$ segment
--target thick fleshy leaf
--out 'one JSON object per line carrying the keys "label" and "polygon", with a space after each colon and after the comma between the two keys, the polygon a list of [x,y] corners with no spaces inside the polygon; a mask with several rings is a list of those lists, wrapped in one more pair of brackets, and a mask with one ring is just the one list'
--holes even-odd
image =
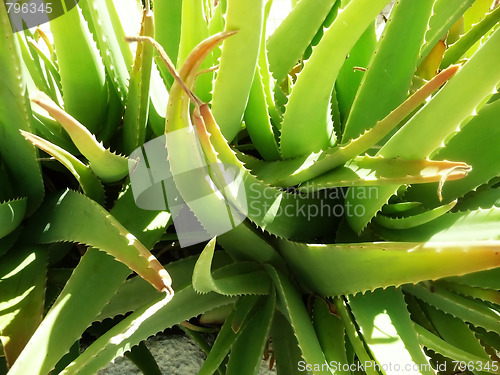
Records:
{"label": "thick fleshy leaf", "polygon": [[[468,119],[495,91],[500,81],[500,70],[490,69],[491,64],[500,58],[500,30],[497,30],[477,52],[435,96],[423,107],[382,147],[378,154],[387,157],[400,157],[414,159],[426,158],[439,148],[450,136],[456,132],[457,126]],[[347,203],[353,205],[362,205],[365,209],[364,214],[359,216],[348,216],[349,223],[355,231],[361,232],[381,208],[398,189],[400,185],[378,187],[378,198],[370,200],[348,199]],[[425,142],[418,142],[414,140],[425,139]]]}
{"label": "thick fleshy leaf", "polygon": [[189,286],[178,291],[168,304],[164,304],[161,297],[139,309],[108,331],[96,341],[75,361],[64,370],[61,374],[73,374],[78,373],[92,375],[115,358],[122,355],[132,347],[141,341],[180,322],[191,318],[212,309],[235,301],[235,297],[229,297],[214,293],[200,295]]}
{"label": "thick fleshy leaf", "polygon": [[[97,247],[101,250],[106,252],[128,266],[160,291],[164,290],[171,293],[171,279],[160,263],[137,238],[124,228],[114,217],[98,204],[82,195],[70,190],[47,199],[43,209],[40,209],[30,222],[29,230],[34,241],[44,243],[48,243],[60,241],[78,242]],[[75,217],[92,225],[81,225],[77,226],[71,225]],[[45,212],[51,212],[50,221]]]}
{"label": "thick fleshy leaf", "polygon": [[409,283],[415,283],[420,281],[470,273],[476,271],[490,269],[500,266],[500,241],[407,243],[387,242],[351,244],[339,244],[317,245],[292,242],[281,240],[279,246],[281,253],[302,285],[314,292],[327,296],[350,294]]}
{"label": "thick fleshy leaf", "polygon": [[392,364],[385,374],[399,374],[402,370],[406,374],[434,375],[428,360],[419,344],[414,328],[414,324],[411,319],[402,292],[393,288],[389,288],[362,295],[358,294],[348,300],[357,324],[361,330],[365,341],[379,363],[384,364]]}
{"label": "thick fleshy leaf", "polygon": [[446,290],[438,286],[434,286],[431,291],[423,285],[406,285],[404,290],[427,303],[446,313],[458,318],[475,326],[500,334],[500,322],[498,318],[499,313],[488,306],[477,301],[467,298]]}
{"label": "thick fleshy leaf", "polygon": [[280,83],[284,80],[287,75],[298,62],[320,28],[331,9],[338,0],[330,0],[318,2],[314,0],[306,0],[299,3],[273,33],[268,40],[268,54],[270,69],[275,79]]}
{"label": "thick fleshy leaf", "polygon": [[315,297],[312,319],[315,329],[326,359],[330,363],[334,363],[338,367],[335,373],[342,374],[350,374],[350,372],[341,366],[348,364],[346,349],[345,332],[345,328],[344,324],[340,318],[332,312],[333,304],[327,303],[318,297]]}
{"label": "thick fleshy leaf", "polygon": [[103,187],[100,181],[90,169],[90,168],[70,153],[56,145],[44,139],[33,134],[21,131],[24,137],[34,145],[51,155],[66,167],[78,181],[85,195],[94,200],[100,204],[104,204],[105,196]]}
{"label": "thick fleshy leaf", "polygon": [[224,274],[224,277],[218,280],[213,278],[211,272],[211,265],[214,254],[216,240],[214,237],[207,245],[201,254],[196,264],[193,275],[193,286],[196,291],[200,293],[206,293],[212,291],[226,295],[261,294],[267,294],[270,286],[269,281],[264,271],[255,264],[249,263],[237,263],[226,267],[219,272]]}
{"label": "thick fleshy leaf", "polygon": [[[59,360],[65,355],[112,297],[131,272],[129,268],[104,252],[93,249],[89,249],[79,262],[58,298],[31,339],[27,347],[23,351],[11,370],[12,374],[22,375],[26,374],[47,373],[51,371]],[[167,225],[169,216],[157,211],[150,211],[140,210],[135,204],[130,187],[118,199],[111,213],[146,246],[151,247],[159,240]],[[74,223],[74,218],[69,220]],[[52,339],[58,337],[57,341]]]}
{"label": "thick fleshy leaf", "polygon": [[262,355],[267,342],[272,323],[276,305],[276,292],[273,287],[269,293],[263,306],[257,309],[255,313],[250,318],[248,323],[237,338],[231,350],[227,367],[227,374],[257,375],[259,371],[262,360]]}
{"label": "thick fleshy leaf", "polygon": [[224,41],[217,78],[214,85],[212,105],[214,115],[221,127],[221,131],[227,140],[231,141],[240,130],[257,63],[264,19],[264,0],[254,0],[250,2],[246,0],[228,0],[227,7],[225,30],[230,31],[239,30],[237,34]]}
{"label": "thick fleshy leaf", "polygon": [[32,213],[41,203],[44,195],[44,191],[40,167],[37,157],[36,149],[20,135],[19,130],[30,131],[29,114],[31,110],[29,103],[26,98],[26,79],[22,74],[20,52],[17,39],[12,31],[5,3],[0,5],[0,69],[2,73],[0,77],[0,150],[2,158],[11,174],[11,182],[15,189],[16,195],[28,197],[27,214]]}
{"label": "thick fleshy leaf", "polygon": [[27,199],[25,198],[18,199],[0,203],[0,239],[1,239],[13,232],[19,225],[24,217],[26,211],[27,203]]}
{"label": "thick fleshy leaf", "polygon": [[90,167],[97,176],[106,182],[113,182],[121,179],[127,175],[128,171],[128,159],[122,156],[115,154],[104,148],[102,144],[98,142],[94,135],[88,131],[85,127],[69,114],[60,108],[47,96],[40,92],[32,96],[32,101],[40,106],[48,112],[54,117],[68,133],[78,149],[89,161]]}
{"label": "thick fleshy leaf", "polygon": [[295,335],[305,363],[314,364],[319,366],[319,370],[313,370],[311,374],[330,374],[327,364],[325,357],[305,307],[302,301],[299,293],[286,277],[269,265],[266,265],[265,268],[272,280],[276,289],[278,298],[277,305],[291,325]]}
{"label": "thick fleshy leaf", "polygon": [[[327,31],[300,73],[290,95],[283,121],[280,145],[283,157],[287,158],[305,155],[319,151],[335,144],[335,137],[329,111],[331,94],[338,74],[345,60],[346,56],[370,23],[389,1],[383,0],[352,0],[337,17],[332,25]],[[311,87],[315,88],[311,92]]]}
{"label": "thick fleshy leaf", "polygon": [[0,302],[0,339],[8,365],[12,366],[42,320],[45,298],[47,255],[46,249],[39,246],[24,246],[15,248],[2,258],[0,264],[0,294],[2,298]]}
{"label": "thick fleshy leaf", "polygon": [[[347,143],[375,125],[377,121],[381,120],[403,101],[407,95],[415,69],[419,51],[424,41],[424,34],[427,28],[434,1],[399,1],[393,8],[378,44],[364,75],[346,124],[342,140],[343,145]],[[398,57],[394,58],[395,50]],[[404,32],[405,38],[400,37]]]}

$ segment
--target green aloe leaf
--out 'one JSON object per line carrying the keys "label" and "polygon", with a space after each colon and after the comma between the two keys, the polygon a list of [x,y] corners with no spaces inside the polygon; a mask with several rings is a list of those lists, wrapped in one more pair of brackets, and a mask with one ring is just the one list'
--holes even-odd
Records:
{"label": "green aloe leaf", "polygon": [[[107,101],[107,89],[105,79],[105,69],[95,43],[89,30],[87,22],[84,18],[79,7],[75,6],[63,15],[52,20],[50,26],[53,37],[58,60],[59,71],[61,76],[62,92],[66,111],[73,116],[93,133],[97,132],[100,128],[105,115],[105,108]],[[78,44],[77,50],[73,47]]]}
{"label": "green aloe leaf", "polygon": [[129,359],[141,370],[143,374],[152,375],[161,375],[162,372],[157,363],[155,359],[144,342],[140,342],[138,345],[131,348],[130,352],[125,353],[125,356]]}
{"label": "green aloe leaf", "polygon": [[[159,1],[154,5],[153,9],[155,20],[155,33],[157,41],[164,49],[171,60],[176,66],[177,62],[181,33],[182,0],[172,0],[170,1]],[[173,84],[174,79],[161,60],[159,56],[154,57],[160,72],[169,87]]]}
{"label": "green aloe leaf", "polygon": [[[417,2],[404,0],[395,4],[378,44],[365,73],[348,118],[342,138],[344,144],[357,137],[367,129],[372,127],[405,100],[416,66],[419,50],[424,42],[424,36],[432,10],[434,1],[425,0]],[[397,58],[394,56],[397,50]]]}
{"label": "green aloe leaf", "polygon": [[486,305],[476,301],[459,295],[446,290],[438,286],[433,287],[432,293],[426,286],[419,285],[406,285],[404,290],[427,303],[444,312],[474,325],[496,333],[500,335],[500,322],[498,319],[498,313]]}
{"label": "green aloe leaf", "polygon": [[419,207],[421,207],[421,203],[419,202],[401,202],[399,203],[394,203],[388,204],[383,207],[381,211],[381,213],[385,215],[396,214],[401,214]]}
{"label": "green aloe leaf", "polygon": [[39,56],[34,57],[31,52],[32,50],[31,46],[28,41],[28,36],[24,39],[21,35],[21,33],[18,33],[17,36],[22,59],[28,71],[30,77],[33,81],[36,86],[37,87],[48,95],[52,97],[53,100],[57,100],[54,95],[55,93],[50,90],[49,85],[45,77],[39,60]]}
{"label": "green aloe leaf", "polygon": [[468,285],[469,286],[496,290],[500,289],[500,267],[495,269],[489,270],[470,274],[462,276],[455,276],[449,277],[444,280],[460,284]]}
{"label": "green aloe leaf", "polygon": [[500,292],[498,291],[479,288],[469,287],[464,285],[450,284],[443,282],[445,288],[454,292],[461,295],[478,300],[480,300],[497,305],[500,305]]}
{"label": "green aloe leaf", "polygon": [[[34,241],[42,243],[48,243],[62,241],[78,242],[99,248],[124,263],[149,282],[160,291],[171,291],[171,279],[160,263],[137,238],[124,228],[116,219],[97,203],[71,190],[68,190],[46,200],[44,209],[40,209],[30,222],[29,230]],[[77,227],[71,225],[71,218],[75,217],[84,218],[93,226],[81,226]],[[51,212],[49,220],[47,212]]]}
{"label": "green aloe leaf", "polygon": [[457,204],[457,209],[461,211],[472,211],[481,208],[485,209],[495,207],[500,207],[500,189],[496,188],[488,188],[487,186],[485,190],[479,189],[466,195],[464,198],[460,200],[458,206]]}
{"label": "green aloe leaf", "polygon": [[108,331],[90,346],[86,351],[64,370],[61,374],[87,374],[92,375],[115,358],[122,355],[134,345],[154,334],[178,323],[220,306],[234,302],[235,298],[213,293],[199,295],[190,285],[178,291],[168,304],[164,304],[161,297],[139,309]]}
{"label": "green aloe leaf", "polygon": [[[212,12],[212,15],[210,19],[208,24],[209,34],[214,35],[224,31],[225,23],[225,13],[227,9],[227,0],[223,0],[218,2]],[[213,51],[213,55],[214,61],[218,61],[221,55],[221,50],[217,49]]]}
{"label": "green aloe leaf", "polygon": [[276,160],[280,159],[279,149],[275,137],[270,117],[269,116],[269,110],[266,101],[266,93],[263,84],[263,79],[257,67],[254,77],[244,117],[246,128],[256,148],[264,159],[269,160]]}
{"label": "green aloe leaf", "polygon": [[1,73],[0,80],[0,153],[11,175],[11,182],[16,192],[16,196],[24,196],[28,198],[27,213],[30,214],[39,206],[43,199],[44,191],[40,167],[37,157],[36,149],[20,134],[18,130],[31,131],[29,117],[31,113],[29,102],[26,97],[26,80],[22,73],[21,62],[21,55],[17,38],[12,31],[5,4],[0,4],[0,69]]}
{"label": "green aloe leaf", "polygon": [[287,268],[285,263],[277,251],[273,246],[268,239],[247,221],[245,221],[231,230],[217,237],[217,241],[233,259],[240,261],[253,261],[264,264],[270,264],[284,273]]}
{"label": "green aloe leaf", "polygon": [[232,330],[236,333],[240,332],[246,322],[248,322],[248,319],[254,311],[266,297],[255,295],[243,295],[238,301],[236,305],[235,303],[234,315],[231,321],[231,326]]}
{"label": "green aloe leaf", "polygon": [[[126,103],[126,107],[123,119],[123,147],[126,154],[130,154],[138,147],[144,143],[146,136],[146,129],[150,104],[150,83],[152,68],[154,48],[151,44],[144,42],[138,42],[134,63],[131,73],[128,87],[129,91]],[[149,9],[144,9],[140,34],[142,36],[154,37],[154,23],[153,12]]]}
{"label": "green aloe leaf", "polygon": [[296,337],[293,330],[286,317],[278,310],[274,314],[273,324],[271,328],[271,338],[273,345],[273,357],[275,361],[276,370],[278,375],[294,375],[303,374],[300,368],[300,364],[306,364],[301,355],[301,351],[298,345]]}
{"label": "green aloe leaf", "polygon": [[304,359],[305,363],[314,364],[320,366],[320,370],[312,371],[312,374],[331,374],[322,364],[326,364],[326,360],[310,319],[301,298],[300,294],[287,278],[271,266],[267,265],[264,267],[272,280],[276,289],[277,295],[277,305],[292,327]]}
{"label": "green aloe leaf", "polygon": [[[258,299],[255,299],[255,296],[242,296],[236,303],[231,313],[227,318],[222,326],[212,347],[198,374],[199,375],[212,375],[221,365],[242,331],[240,329],[245,329],[249,322],[248,316]],[[238,324],[239,329],[235,331],[233,327],[234,319],[237,314],[242,315],[243,319]]]}
{"label": "green aloe leaf", "polygon": [[[11,370],[11,374],[26,374],[47,373],[51,371],[59,360],[65,355],[74,343],[91,324],[95,318],[115,293],[131,272],[129,268],[104,252],[93,249],[89,249],[81,259],[57,300],[47,314],[39,327],[31,338],[28,346],[23,351]],[[119,198],[112,210],[112,214],[146,246],[151,247],[158,241],[164,232],[170,215],[156,211],[146,211],[138,209],[133,199],[132,191],[129,187]],[[92,231],[94,227],[89,225],[79,225],[88,230]],[[81,223],[91,224],[87,220]],[[57,336],[57,340],[52,339]]]}
{"label": "green aloe leaf", "polygon": [[364,156],[355,158],[348,162],[344,166],[336,168],[331,171],[303,183],[298,190],[308,191],[345,186],[378,186],[388,184],[400,183],[405,184],[416,184],[440,181],[445,177],[451,180],[463,178],[469,173],[470,167],[463,163],[446,162],[439,162],[427,160],[418,160],[392,159],[377,157]]}
{"label": "green aloe leaf", "polygon": [[[374,21],[367,28],[353,47],[339,72],[334,89],[335,99],[332,92],[332,99],[338,101],[338,109],[340,113],[342,125],[336,124],[341,128],[346,122],[351,110],[353,102],[356,97],[365,73],[363,69],[368,67],[371,58],[377,44],[377,38]],[[341,140],[342,136],[342,130],[336,133]],[[336,129],[337,127],[334,123]]]}
{"label": "green aloe leaf", "polygon": [[262,307],[256,310],[254,314],[250,317],[247,325],[242,329],[235,342],[230,353],[226,373],[228,375],[234,374],[251,375],[258,375],[262,359],[262,354],[267,343],[272,323],[276,305],[276,291],[272,287]]}
{"label": "green aloe leaf", "polygon": [[40,109],[35,107],[33,113],[33,115],[31,119],[32,133],[44,138],[45,139],[71,153],[74,155],[78,155],[80,153],[74,145],[64,129],[55,120],[50,117],[48,117],[41,113]]}
{"label": "green aloe leaf", "polygon": [[[442,188],[442,198],[445,203],[461,197],[500,174],[500,152],[496,146],[500,135],[500,131],[495,124],[500,115],[500,100],[486,105],[456,134],[449,140],[445,147],[440,150],[431,158],[437,160],[461,160],[470,165],[472,169],[465,178],[459,181],[447,181]],[[432,194],[437,188],[437,184],[428,184],[427,186],[411,187],[405,196],[409,199],[423,202],[426,206],[431,207],[439,203],[437,194]]]}
{"label": "green aloe leaf", "polygon": [[496,207],[489,209],[480,209],[472,211],[456,212],[449,212],[442,216],[426,224],[406,230],[388,230],[378,226],[374,226],[374,231],[381,237],[388,240],[408,242],[409,241],[430,241],[435,242],[458,241],[483,241],[496,240],[500,239],[500,232],[497,223],[500,213],[500,209]]}
{"label": "green aloe leaf", "polygon": [[[182,1],[181,31],[179,44],[179,48],[176,66],[179,68],[183,65],[190,52],[202,41],[209,37],[209,33],[207,21],[207,15],[205,14],[203,1],[199,0]],[[212,99],[213,81],[214,75],[212,71],[206,71],[197,78],[195,92],[203,101],[208,102]],[[213,68],[214,62],[211,52],[199,67],[203,70]]]}
{"label": "green aloe leaf", "polygon": [[493,368],[492,363],[485,359],[474,355],[458,348],[452,344],[445,341],[418,325],[414,325],[420,341],[424,346],[433,351],[452,359],[456,362],[473,363],[475,368],[480,369]]}
{"label": "green aloe leaf", "polygon": [[451,64],[455,63],[477,42],[492,28],[500,21],[500,7],[497,8],[485,15],[483,19],[472,27],[469,31],[447,49],[443,57],[440,68],[444,68]]}
{"label": "green aloe leaf", "polygon": [[0,337],[3,350],[8,366],[12,366],[42,320],[45,300],[47,257],[46,249],[40,246],[18,246],[1,258],[0,267],[0,293],[2,297],[0,304]]}
{"label": "green aloe leaf", "polygon": [[0,257],[7,253],[16,243],[22,231],[22,227],[20,226],[8,235],[0,239]]}
{"label": "green aloe leaf", "polygon": [[280,144],[281,151],[284,158],[296,157],[319,151],[335,144],[336,140],[329,111],[331,94],[334,87],[335,81],[348,53],[365,30],[370,22],[372,22],[388,1],[384,0],[367,1],[363,0],[352,0],[337,17],[334,22],[327,31],[300,73],[290,95],[283,120]]}
{"label": "green aloe leaf", "polygon": [[488,0],[475,0],[468,10],[464,13],[464,32],[468,32],[475,24],[479,23],[492,7],[492,3]]}
{"label": "green aloe leaf", "polygon": [[221,55],[217,78],[214,84],[212,106],[214,115],[218,122],[225,138],[230,142],[240,130],[257,64],[263,27],[264,13],[264,0],[255,0],[251,2],[244,0],[228,0],[225,30],[230,31],[239,30],[237,34],[223,42]]}
{"label": "green aloe leaf", "polygon": [[312,318],[315,329],[326,359],[328,363],[334,363],[338,368],[335,373],[342,374],[350,374],[350,370],[346,370],[342,367],[348,364],[346,349],[345,334],[345,327],[340,317],[331,312],[334,310],[333,306],[330,302],[326,303],[320,297],[315,297],[314,301],[313,314]]}
{"label": "green aloe leaf", "polygon": [[[151,302],[160,296],[160,293],[146,281],[140,277],[134,277],[129,279],[121,285],[115,294],[106,305],[96,319],[98,321],[102,321],[107,318],[112,318],[118,315],[124,315],[141,307]],[[176,290],[183,289],[192,283],[192,275],[195,264],[199,256],[191,256],[165,265],[165,267],[172,278],[172,287]],[[232,262],[230,258],[225,252],[217,252],[214,257],[213,264],[215,270]]]}
{"label": "green aloe leaf", "polygon": [[83,0],[78,3],[81,8],[84,15],[94,31],[93,37],[99,50],[101,59],[112,84],[112,86],[122,103],[126,102],[129,89],[129,72],[132,67],[132,56],[129,47],[123,38],[124,34],[122,26],[114,8],[112,1],[106,0]]}
{"label": "green aloe leaf", "polygon": [[22,198],[0,203],[0,239],[4,238],[15,230],[19,225],[24,217],[26,212],[27,202],[27,198]]}
{"label": "green aloe leaf", "polygon": [[388,288],[363,295],[359,294],[349,298],[349,305],[356,320],[356,324],[360,327],[364,340],[379,363],[384,364],[392,364],[391,369],[384,371],[388,374],[396,374],[402,371],[406,374],[421,374],[434,375],[428,360],[419,344],[416,333],[401,290],[392,288]]}
{"label": "green aloe leaf", "polygon": [[[359,362],[355,362],[355,364],[360,364],[362,371],[364,370],[367,375],[381,375],[382,373],[381,369],[382,367],[374,357],[364,340],[359,328],[356,324],[356,320],[343,297],[335,297],[334,302],[335,308],[345,327],[347,336],[350,344],[353,350],[352,359],[354,362],[354,355]],[[357,365],[354,369],[358,369]]]}
{"label": "green aloe leaf", "polygon": [[444,312],[426,304],[422,304],[422,307],[429,319],[433,327],[442,339],[471,354],[482,358],[488,360],[489,357],[472,330],[465,322]]}
{"label": "green aloe leaf", "polygon": [[40,92],[33,96],[31,100],[40,106],[48,112],[54,117],[68,133],[76,146],[89,161],[90,167],[95,174],[105,182],[114,182],[123,178],[128,174],[128,159],[112,152],[97,141],[94,134],[90,133],[85,127],[69,114],[60,108],[47,96]]}
{"label": "green aloe leaf", "polygon": [[[350,294],[409,283],[415,283],[420,281],[464,274],[494,268],[500,265],[498,250],[500,245],[499,241],[410,243],[386,242],[350,244],[320,244],[316,245],[280,240],[279,245],[280,252],[304,287],[323,296],[332,296]],[[335,272],[332,271],[331,265],[335,265]],[[311,273],[312,268],[315,272]]]}
{"label": "green aloe leaf", "polygon": [[476,0],[462,0],[458,1],[452,0],[436,0],[433,10],[433,15],[429,22],[429,28],[425,37],[426,43],[421,47],[419,63],[422,62],[439,40],[443,38],[448,31],[453,25],[469,8]]}
{"label": "green aloe leaf", "polygon": [[284,80],[287,75],[298,62],[322,25],[325,19],[334,5],[339,1],[335,0],[330,0],[318,2],[314,0],[306,0],[299,3],[272,34],[267,42],[268,56],[270,69],[275,79],[280,83]]}
{"label": "green aloe leaf", "polygon": [[[491,64],[500,58],[500,31],[497,30],[482,47],[428,103],[423,107],[381,148],[378,155],[388,157],[401,157],[415,159],[425,158],[438,149],[445,140],[456,131],[457,125],[468,119],[480,105],[491,96],[500,81],[500,70],[490,69]],[[355,231],[361,232],[380,209],[398,189],[399,185],[379,187],[378,199],[369,200],[347,199],[348,203],[354,205],[359,204],[365,206],[365,214],[360,216],[348,216],[349,223]],[[420,139],[425,136],[426,142],[415,142],[414,139]]]}
{"label": "green aloe leaf", "polygon": [[401,217],[391,217],[383,215],[378,215],[374,218],[373,222],[383,227],[391,229],[406,229],[415,227],[431,222],[437,218],[445,214],[449,211],[456,205],[456,200],[449,203],[424,212],[419,214]]}
{"label": "green aloe leaf", "polygon": [[218,280],[214,279],[211,273],[211,265],[214,254],[216,240],[214,237],[207,245],[201,254],[196,264],[193,276],[193,286],[196,291],[200,293],[206,293],[212,291],[222,294],[227,295],[258,294],[267,294],[270,286],[264,271],[250,263],[238,263],[225,267],[225,277]]}
{"label": "green aloe leaf", "polygon": [[24,137],[34,145],[52,156],[60,162],[72,173],[79,183],[85,195],[94,200],[100,204],[104,204],[105,196],[103,187],[100,181],[90,169],[90,168],[70,153],[63,149],[33,134],[21,131]]}

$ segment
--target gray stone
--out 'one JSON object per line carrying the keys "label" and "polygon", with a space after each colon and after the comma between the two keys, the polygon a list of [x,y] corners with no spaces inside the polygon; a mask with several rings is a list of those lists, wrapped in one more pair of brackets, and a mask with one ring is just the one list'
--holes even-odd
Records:
{"label": "gray stone", "polygon": [[[182,335],[172,335],[170,336],[159,336],[151,338],[145,342],[147,346],[156,360],[163,374],[168,375],[193,375],[197,374],[203,363],[206,356],[196,343],[186,336]],[[98,375],[126,375],[143,374],[127,357],[120,357],[98,372]],[[276,374],[275,369],[271,370],[268,369],[268,363],[263,361],[261,367],[259,374],[262,375]]]}

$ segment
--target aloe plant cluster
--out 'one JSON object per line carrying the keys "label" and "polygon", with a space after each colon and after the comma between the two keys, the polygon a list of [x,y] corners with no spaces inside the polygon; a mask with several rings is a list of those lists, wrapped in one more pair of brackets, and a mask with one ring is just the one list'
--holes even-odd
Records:
{"label": "aloe plant cluster", "polygon": [[[379,35],[374,21],[389,0],[290,0],[291,11],[273,32],[266,32],[273,0],[155,0],[153,4],[104,0],[81,0],[50,19],[50,35],[38,28],[24,29],[12,21],[15,9],[2,2],[0,11],[0,372],[12,374],[93,374],[119,356],[128,355],[146,375],[161,372],[142,341],[177,324],[208,354],[198,374],[256,374],[264,356],[279,374],[500,374],[500,148],[500,67],[500,6],[493,0],[397,0]],[[196,224],[196,230],[181,230],[181,214]],[[97,338],[81,353],[80,340]],[[218,333],[212,345],[201,332]]]}

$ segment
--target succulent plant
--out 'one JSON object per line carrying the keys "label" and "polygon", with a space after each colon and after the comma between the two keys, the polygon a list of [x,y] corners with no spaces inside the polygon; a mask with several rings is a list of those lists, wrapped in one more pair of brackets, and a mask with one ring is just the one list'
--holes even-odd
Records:
{"label": "succulent plant", "polygon": [[[500,373],[500,342],[499,121],[500,6],[490,0],[398,0],[378,36],[374,21],[389,0],[290,0],[291,10],[267,39],[272,0],[156,0],[153,4],[104,0],[82,0],[50,19],[50,36],[39,28],[18,27],[16,9],[10,2],[0,6],[0,372],[12,374],[94,374],[118,356],[128,355],[146,375],[161,372],[142,341],[172,326],[181,326],[208,354],[199,374],[257,374],[264,355],[280,374]],[[80,342],[90,335],[96,339],[80,354]],[[200,332],[216,331],[212,345]]]}

